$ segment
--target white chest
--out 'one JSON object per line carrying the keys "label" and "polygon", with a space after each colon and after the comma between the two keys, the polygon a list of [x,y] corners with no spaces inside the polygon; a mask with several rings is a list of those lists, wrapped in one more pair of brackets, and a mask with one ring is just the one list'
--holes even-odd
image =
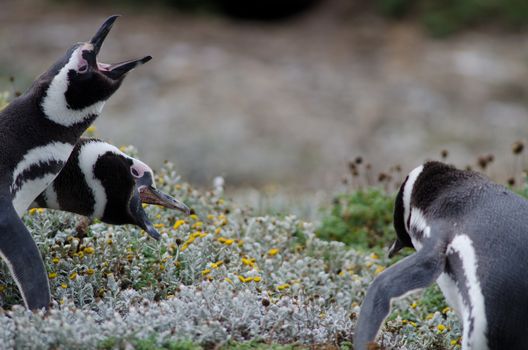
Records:
{"label": "white chest", "polygon": [[13,196],[13,205],[18,215],[21,216],[39,194],[46,189],[55,178],[64,165],[73,149],[73,145],[67,143],[53,142],[45,145],[36,147],[26,152],[13,171],[12,176],[11,193]]}

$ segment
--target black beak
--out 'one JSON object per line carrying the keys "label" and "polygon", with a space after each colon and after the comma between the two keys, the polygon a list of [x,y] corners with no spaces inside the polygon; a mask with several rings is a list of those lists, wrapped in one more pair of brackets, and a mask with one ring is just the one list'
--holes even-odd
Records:
{"label": "black beak", "polygon": [[140,186],[139,189],[139,193],[142,203],[158,205],[171,209],[176,209],[182,212],[187,215],[191,214],[190,213],[190,208],[188,207],[182,202],[158,190],[152,186]]}
{"label": "black beak", "polygon": [[111,29],[114,23],[119,16],[120,15],[114,15],[106,19],[90,42],[93,46],[93,51],[91,51],[85,56],[83,56],[89,63],[93,67],[98,69],[110,78],[116,80],[124,76],[128,72],[134,68],[151,60],[152,56],[146,56],[139,59],[130,60],[114,64],[97,64],[96,58],[102,46],[104,41]]}
{"label": "black beak", "polygon": [[161,236],[158,231],[154,228],[152,224],[149,220],[142,206],[141,201],[136,191],[132,197],[130,201],[130,213],[134,219],[137,226],[141,227],[144,230],[154,239],[159,240]]}
{"label": "black beak", "polygon": [[117,79],[121,77],[131,70],[138,66],[143,64],[151,60],[153,58],[150,56],[146,56],[140,59],[130,60],[110,65],[104,70],[101,70],[104,74],[113,79]]}
{"label": "black beak", "polygon": [[120,15],[114,15],[106,19],[97,32],[91,40],[90,43],[94,45],[94,52],[96,56],[99,52],[106,37],[110,31],[114,23],[119,16]]}
{"label": "black beak", "polygon": [[391,258],[395,256],[399,251],[405,247],[405,245],[398,239],[396,239],[389,249],[388,253],[388,257]]}

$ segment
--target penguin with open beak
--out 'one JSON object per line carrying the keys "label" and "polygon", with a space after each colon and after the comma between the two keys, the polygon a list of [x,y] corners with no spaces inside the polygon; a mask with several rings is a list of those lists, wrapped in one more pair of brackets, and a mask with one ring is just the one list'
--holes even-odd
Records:
{"label": "penguin with open beak", "polygon": [[21,293],[25,306],[30,309],[37,309],[47,307],[51,300],[47,273],[38,248],[29,232],[20,218],[38,195],[48,187],[63,168],[81,135],[100,114],[105,103],[121,85],[128,72],[134,68],[149,61],[151,57],[147,56],[114,64],[106,64],[97,61],[97,56],[105,39],[118,16],[111,16],[103,24],[90,41],[76,44],[70,47],[62,57],[45,72],[37,78],[26,92],[12,101],[0,113],[0,256],[6,263]]}
{"label": "penguin with open beak", "polygon": [[150,222],[141,204],[152,204],[178,210],[187,215],[191,210],[182,202],[162,192],[155,187],[153,170],[141,161],[127,155],[111,144],[97,139],[86,138],[79,141],[63,169],[51,185],[37,197],[31,207],[39,207],[62,210],[86,216],[90,218],[97,218],[104,222],[112,224],[133,224],[139,226],[155,239],[159,239],[160,235]]}

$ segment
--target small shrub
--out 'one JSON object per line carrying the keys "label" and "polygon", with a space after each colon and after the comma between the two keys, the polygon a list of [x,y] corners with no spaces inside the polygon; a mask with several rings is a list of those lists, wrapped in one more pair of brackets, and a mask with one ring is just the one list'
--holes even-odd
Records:
{"label": "small shrub", "polygon": [[392,225],[394,201],[394,196],[386,194],[381,190],[377,188],[367,188],[349,193],[338,195],[334,200],[330,209],[323,217],[321,226],[317,231],[317,236],[326,240],[335,240],[364,249],[376,247],[386,247],[392,243],[395,237],[395,233]]}

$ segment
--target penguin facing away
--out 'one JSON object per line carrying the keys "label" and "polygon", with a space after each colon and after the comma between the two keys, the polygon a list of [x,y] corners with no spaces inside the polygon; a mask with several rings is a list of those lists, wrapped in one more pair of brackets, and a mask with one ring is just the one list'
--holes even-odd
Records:
{"label": "penguin facing away", "polygon": [[448,303],[457,313],[463,325],[462,350],[528,349],[528,201],[476,172],[463,171],[439,162],[428,162],[411,171],[402,185],[396,198],[393,223],[398,237],[389,250],[390,257],[404,247],[414,247],[417,251],[381,273],[372,283],[362,304],[354,338],[355,349],[365,349],[375,338],[382,323],[389,313],[391,300],[401,297],[407,293],[427,287],[436,281],[440,287]]}
{"label": "penguin facing away", "polygon": [[133,224],[139,226],[155,239],[159,239],[160,235],[150,222],[142,207],[142,203],[159,205],[167,208],[179,210],[188,215],[190,210],[184,203],[156,189],[154,182],[154,175],[152,169],[147,165],[139,160],[125,154],[114,146],[98,139],[85,139],[81,138],[61,172],[49,186],[36,199],[32,206],[61,210],[99,219],[104,222],[112,224]]}
{"label": "penguin facing away", "polygon": [[0,255],[7,264],[20,291],[26,307],[33,309],[48,307],[50,300],[49,285],[45,268],[38,249],[30,234],[19,218],[37,196],[52,182],[64,165],[82,133],[98,116],[107,100],[119,87],[128,71],[150,60],[150,56],[114,64],[108,64],[97,62],[98,53],[117,16],[112,16],[106,20],[90,41],[73,45],[50,69],[38,77],[29,89],[22,95],[15,99],[0,112]]}

